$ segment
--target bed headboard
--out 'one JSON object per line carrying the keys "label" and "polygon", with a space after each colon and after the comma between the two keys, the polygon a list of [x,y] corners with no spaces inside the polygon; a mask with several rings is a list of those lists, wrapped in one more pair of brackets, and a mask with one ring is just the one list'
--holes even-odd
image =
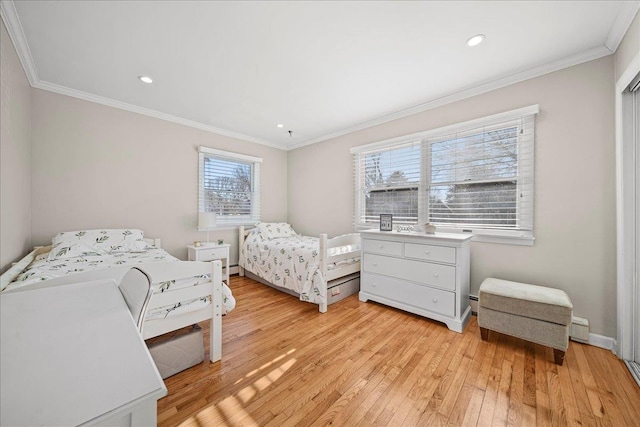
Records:
{"label": "bed headboard", "polygon": [[239,247],[238,245],[239,250],[241,250],[243,246],[244,242],[249,234],[255,227],[256,226],[246,226],[246,227],[241,225],[240,227],[239,225]]}
{"label": "bed headboard", "polygon": [[143,240],[147,243],[157,248],[161,248],[161,239],[159,238],[144,238]]}

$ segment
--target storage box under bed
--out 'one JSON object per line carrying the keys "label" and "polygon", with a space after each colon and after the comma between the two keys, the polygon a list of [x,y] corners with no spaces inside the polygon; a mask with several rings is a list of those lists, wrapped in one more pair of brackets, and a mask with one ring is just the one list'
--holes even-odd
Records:
{"label": "storage box under bed", "polygon": [[147,340],[146,342],[150,353],[155,363],[162,378],[164,379],[204,361],[204,346],[202,329],[197,325],[193,325]]}

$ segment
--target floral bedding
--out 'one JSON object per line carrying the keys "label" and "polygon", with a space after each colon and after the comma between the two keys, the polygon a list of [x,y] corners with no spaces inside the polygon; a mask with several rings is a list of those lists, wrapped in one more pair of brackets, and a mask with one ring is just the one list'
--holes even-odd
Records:
{"label": "floral bedding", "polygon": [[[154,262],[180,261],[162,249],[149,246],[142,252],[128,252],[100,253],[93,251],[86,251],[70,258],[65,256],[55,258],[51,256],[51,252],[38,256],[23,273],[19,275],[5,289],[16,289],[33,283],[80,272],[93,271],[101,269],[125,265],[131,265]],[[206,297],[177,303],[147,311],[146,319],[155,319],[168,317],[199,309],[210,304],[210,297]],[[161,293],[199,284],[210,279],[207,275],[197,277],[181,278],[164,282],[152,283],[153,293]],[[235,306],[235,300],[229,288],[223,282],[223,312],[231,311]]]}
{"label": "floral bedding", "polygon": [[[255,228],[247,237],[241,250],[239,262],[240,266],[273,284],[294,291],[299,294],[301,300],[324,305],[327,301],[326,288],[326,281],[319,268],[319,238],[297,235],[286,237],[279,237],[267,239],[263,238],[259,228]],[[353,258],[329,265],[328,269],[332,270],[348,264],[359,262],[359,258]]]}

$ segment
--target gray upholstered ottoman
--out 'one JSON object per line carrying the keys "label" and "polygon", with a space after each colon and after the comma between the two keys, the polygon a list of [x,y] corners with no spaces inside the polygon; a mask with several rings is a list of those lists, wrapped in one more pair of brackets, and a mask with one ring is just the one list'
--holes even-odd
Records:
{"label": "gray upholstered ottoman", "polygon": [[490,330],[517,337],[522,339],[553,348],[555,363],[559,365],[563,364],[565,353],[568,347],[573,305],[567,294],[563,290],[491,278],[486,278],[481,285],[479,293],[478,322],[483,340],[487,340]]}

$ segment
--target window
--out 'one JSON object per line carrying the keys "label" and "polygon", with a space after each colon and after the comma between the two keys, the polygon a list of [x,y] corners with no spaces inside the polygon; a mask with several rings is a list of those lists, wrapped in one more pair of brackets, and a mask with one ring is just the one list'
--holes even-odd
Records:
{"label": "window", "polygon": [[377,228],[380,213],[393,214],[394,224],[418,225],[430,222],[443,232],[469,232],[475,234],[477,240],[500,242],[510,241],[517,244],[533,244],[533,177],[534,119],[539,107],[534,106],[423,133],[353,148],[356,186],[355,229]]}
{"label": "window", "polygon": [[216,212],[216,224],[223,227],[248,224],[252,224],[260,221],[260,165],[263,159],[204,147],[199,147],[199,212]]}
{"label": "window", "polygon": [[363,210],[364,217],[362,222],[373,223],[379,220],[379,214],[392,214],[394,224],[415,224],[418,220],[418,202],[420,178],[420,144],[408,144],[388,150],[382,150],[371,153],[366,153],[363,158],[364,189]]}

